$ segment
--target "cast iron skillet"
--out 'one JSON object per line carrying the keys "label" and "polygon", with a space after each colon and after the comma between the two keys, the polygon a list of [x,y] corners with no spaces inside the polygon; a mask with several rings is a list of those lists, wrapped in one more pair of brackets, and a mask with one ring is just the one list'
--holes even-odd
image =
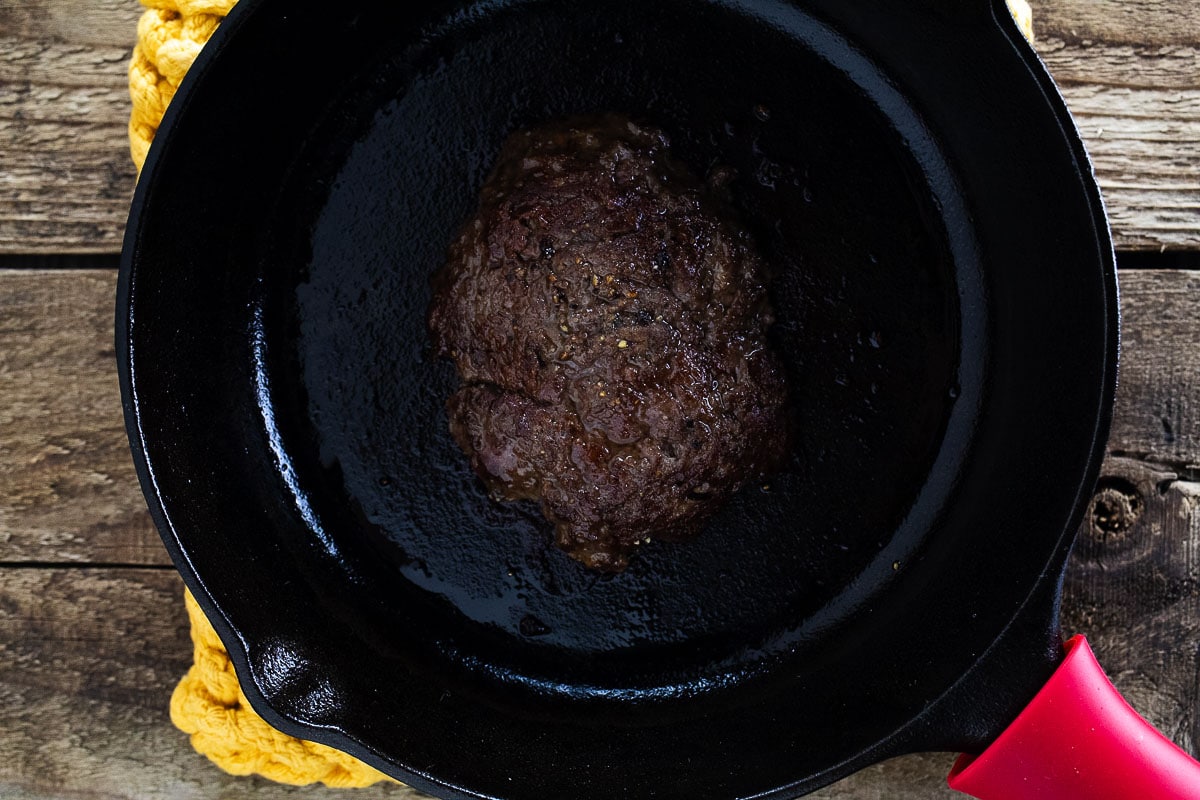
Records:
{"label": "cast iron skillet", "polygon": [[[501,1],[424,3],[243,0],[201,56],[169,111],[137,188],[122,265],[116,333],[127,422],[142,485],[168,550],[230,650],[254,706],[282,730],[343,748],[422,790],[449,798],[793,798],[885,757],[916,750],[978,750],[994,738],[1045,681],[1061,657],[1056,607],[1064,560],[1098,469],[1111,413],[1119,342],[1115,268],[1103,211],[1084,151],[1053,85],[998,0],[819,0]],[[776,345],[787,361],[799,433],[790,466],[763,486],[747,487],[694,544],[647,546],[624,575],[592,575],[552,547],[535,507],[490,502],[448,434],[443,405],[456,380],[451,365],[431,359],[424,321],[429,277],[472,204],[501,141],[514,128],[570,113],[622,111],[668,130],[676,153],[700,173],[718,164],[735,168],[737,205],[780,274],[774,286]]]}

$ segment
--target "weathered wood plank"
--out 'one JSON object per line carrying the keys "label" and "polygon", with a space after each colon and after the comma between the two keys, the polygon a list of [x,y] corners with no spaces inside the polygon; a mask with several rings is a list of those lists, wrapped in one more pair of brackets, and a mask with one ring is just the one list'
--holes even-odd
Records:
{"label": "weathered wood plank", "polygon": [[[1085,65],[1075,57],[1065,68],[1051,60],[1050,65],[1084,138],[1107,205],[1109,220],[1117,246],[1128,249],[1194,248],[1200,245],[1200,162],[1200,90],[1193,88],[1166,89],[1126,83],[1137,75],[1134,67],[1129,75],[1111,75],[1112,84],[1073,82],[1062,77]],[[1190,58],[1169,62],[1200,84],[1200,51],[1194,51]],[[1164,59],[1147,59],[1153,64]]]}
{"label": "weathered wood plank", "polygon": [[1087,518],[1078,535],[1064,585],[1063,624],[1066,631],[1085,633],[1113,682],[1137,710],[1176,743],[1196,756],[1200,742],[1200,483],[1182,479],[1177,473],[1137,460],[1110,458],[1106,463]]}
{"label": "weathered wood plank", "polygon": [[1187,470],[1200,466],[1200,271],[1148,271],[1126,270],[1120,273],[1121,301],[1123,314],[1122,357],[1117,398],[1109,451]]}
{"label": "weathered wood plank", "polygon": [[[342,797],[344,793],[318,788],[300,790],[259,780],[226,777],[194,752],[167,719],[166,702],[190,655],[179,578],[170,571],[135,569],[5,569],[0,582],[0,795],[13,800],[207,798],[236,796],[261,798]],[[1068,576],[1063,620],[1069,629],[1086,632],[1114,680],[1136,708],[1180,744],[1194,752],[1197,736],[1197,644],[1200,640],[1200,619],[1196,616],[1200,543],[1200,487],[1135,461],[1115,459],[1106,464],[1103,487],[1085,525]],[[820,800],[954,798],[942,781],[952,759],[947,754],[921,754],[875,766],[815,794]],[[417,799],[419,794],[399,787],[377,787],[362,796]]]}
{"label": "weathered wood plank", "polygon": [[106,563],[169,563],[139,492],[123,424],[112,337],[116,273],[110,270],[0,271],[0,466],[0,561],[82,561]]}
{"label": "weathered wood plank", "polygon": [[130,22],[135,21],[142,8],[136,0],[17,0],[0,0],[0,35],[11,36],[17,39],[109,48],[129,48],[130,36]]}
{"label": "weathered wood plank", "polygon": [[1200,248],[1200,136],[1200,17],[1194,4],[1143,0],[1133,3],[1098,3],[1085,0],[1034,0],[1034,10],[1038,52],[1059,85],[1089,150],[1106,201],[1117,247],[1131,249]]}
{"label": "weathered wood plank", "polygon": [[130,105],[125,76],[142,7],[134,0],[31,0],[0,0],[0,140],[5,143],[0,165],[0,253],[119,251],[135,175],[125,137]]}
{"label": "weathered wood plank", "polygon": [[1170,0],[1138,0],[1134,2],[1097,2],[1093,0],[1030,0],[1034,11],[1035,31],[1040,39],[1047,31],[1074,41],[1103,40],[1112,42],[1155,45],[1194,44],[1200,41],[1200,14],[1193,3]]}
{"label": "weathered wood plank", "polygon": [[[0,795],[8,800],[203,800],[236,797],[325,799],[359,797],[417,800],[425,796],[406,787],[381,785],[353,793],[319,787],[289,788],[256,778],[238,778],[225,775],[192,750],[186,737],[171,725],[166,711],[170,693],[188,665],[191,652],[179,578],[171,571],[127,569],[5,569],[0,584]],[[873,767],[813,795],[822,800],[927,800],[957,797],[943,786],[952,756],[922,753]]]}
{"label": "weathered wood plank", "polygon": [[[1197,747],[1200,565],[1200,484],[1180,479],[1176,468],[1200,463],[1200,416],[1192,405],[1200,394],[1200,274],[1182,271],[1122,271],[1125,356],[1111,448],[1152,460],[1110,459],[1067,577],[1064,625],[1086,633],[1116,682],[1137,708],[1184,747]],[[28,709],[28,718],[0,720],[0,795],[28,800],[68,797],[215,797],[228,780],[174,741],[161,705],[187,659],[177,578],[168,572],[129,570],[7,570],[0,581],[0,709]],[[0,271],[0,449],[16,457],[0,460],[0,561],[105,561],[167,563],[136,485],[124,440],[111,346],[111,309],[115,278],[111,270]],[[915,756],[879,765],[817,794],[823,799],[953,797],[941,782],[951,759],[943,754]],[[290,797],[294,791],[256,780],[235,784],[262,797]],[[105,651],[108,641],[146,657],[146,662],[127,674],[128,660]],[[62,671],[63,667],[98,649],[97,660]],[[58,727],[41,727],[58,713]]]}
{"label": "weathered wood plank", "polygon": [[1200,54],[1200,47],[1186,44],[1166,44],[1114,43],[1110,41],[1080,40],[1061,30],[1048,30],[1040,26],[1035,50],[1050,70],[1060,87],[1097,86],[1116,88],[1130,87],[1187,90],[1197,87],[1196,60]]}
{"label": "weathered wood plank", "polygon": [[[10,800],[205,800],[248,796],[265,800],[289,798],[347,798],[351,792],[281,786],[256,778],[237,778],[226,775],[193,750],[186,736],[171,726],[167,709],[171,691],[190,663],[191,652],[179,578],[172,571],[133,569],[5,569],[0,575],[0,796]],[[403,787],[381,785],[353,796],[376,798],[419,798],[420,794]]]}
{"label": "weathered wood plank", "polygon": [[[256,778],[226,776],[191,749],[186,737],[170,724],[166,704],[175,684],[189,665],[190,649],[179,578],[170,571],[126,569],[6,569],[0,582],[0,795],[10,800],[164,800],[238,797],[275,798],[345,798],[346,791],[281,786]],[[815,795],[826,800],[877,797],[917,800],[936,796],[949,759],[946,755],[908,757],[869,770]],[[379,785],[354,796],[416,799],[424,796],[404,787]]]}
{"label": "weathered wood plank", "polygon": [[[0,398],[0,452],[12,455],[0,460],[0,561],[55,561],[164,564],[168,563],[140,496],[125,439],[111,338],[115,274],[108,270],[0,270]],[[1200,273],[1174,270],[1123,270],[1120,275],[1124,318],[1124,351],[1110,451],[1184,469],[1200,466]]]}
{"label": "weathered wood plank", "polygon": [[927,753],[905,756],[869,767],[843,780],[810,795],[813,800],[963,800],[964,795],[948,789],[946,779],[956,755]]}
{"label": "weathered wood plank", "polygon": [[[125,136],[129,105],[125,72],[140,8],[134,0],[34,0],[1,0],[0,5],[0,141],[14,141],[0,161],[0,253],[114,252],[119,248],[134,176]],[[1200,21],[1191,0],[1141,0],[1104,4],[1079,0],[1034,0],[1039,47],[1077,119],[1093,157],[1108,204],[1119,248],[1200,248],[1200,190],[1194,177],[1200,170]]]}

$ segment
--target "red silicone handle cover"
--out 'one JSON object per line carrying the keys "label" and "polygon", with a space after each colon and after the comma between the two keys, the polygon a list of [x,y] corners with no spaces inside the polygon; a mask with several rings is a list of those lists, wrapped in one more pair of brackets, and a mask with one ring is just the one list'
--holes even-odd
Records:
{"label": "red silicone handle cover", "polygon": [[950,787],[985,800],[1200,800],[1200,764],[1154,729],[1132,709],[1107,678],[1083,636],[1076,636],[1066,643],[1067,655],[1046,685],[995,742],[979,756],[960,755],[948,778]]}

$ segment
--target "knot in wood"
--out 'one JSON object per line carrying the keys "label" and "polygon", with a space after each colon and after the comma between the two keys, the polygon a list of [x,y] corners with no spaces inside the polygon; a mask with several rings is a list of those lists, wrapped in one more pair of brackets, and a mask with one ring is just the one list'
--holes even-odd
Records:
{"label": "knot in wood", "polygon": [[1101,479],[1089,507],[1089,528],[1092,536],[1101,540],[1125,536],[1133,527],[1140,515],[1144,506],[1141,496],[1133,485],[1120,479]]}

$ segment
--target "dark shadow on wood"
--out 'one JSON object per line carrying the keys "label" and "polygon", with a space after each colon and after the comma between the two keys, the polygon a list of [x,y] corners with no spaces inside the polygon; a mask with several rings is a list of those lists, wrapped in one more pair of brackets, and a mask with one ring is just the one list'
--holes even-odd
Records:
{"label": "dark shadow on wood", "polygon": [[0,269],[117,269],[120,261],[120,253],[62,254],[8,254],[0,253]]}

